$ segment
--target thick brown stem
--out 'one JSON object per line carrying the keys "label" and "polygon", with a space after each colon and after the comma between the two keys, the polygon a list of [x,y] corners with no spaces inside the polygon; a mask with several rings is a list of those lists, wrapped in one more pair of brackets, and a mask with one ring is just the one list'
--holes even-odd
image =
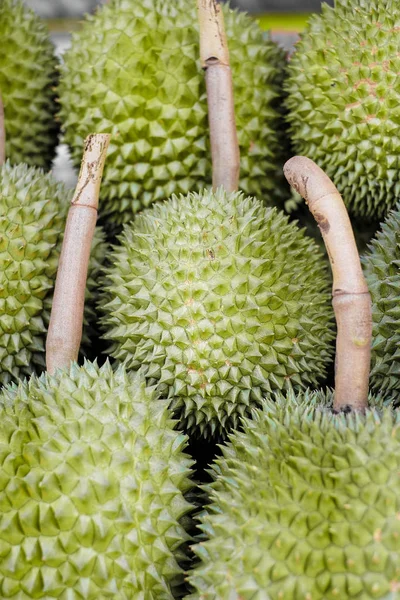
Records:
{"label": "thick brown stem", "polygon": [[202,67],[205,70],[212,160],[213,172],[213,189],[223,186],[227,191],[234,191],[238,189],[239,182],[240,154],[235,121],[232,73],[230,68],[228,47],[226,39],[223,15],[221,7],[216,0],[197,0],[200,30],[200,55]]}
{"label": "thick brown stem", "polygon": [[66,367],[73,361],[77,360],[82,336],[84,300],[90,252],[97,219],[97,213],[99,194],[103,170],[110,136],[105,134],[90,135],[86,140],[82,164],[77,186],[68,215],[58,270],[46,346],[46,359],[47,369],[51,374],[58,368]]}
{"label": "thick brown stem", "polygon": [[363,410],[367,407],[372,329],[372,316],[371,299],[361,266],[358,252],[349,218],[342,199],[337,189],[325,173],[312,161],[305,157],[294,157],[285,164],[284,173],[291,186],[304,198],[319,226],[329,255],[333,274],[333,305],[338,329],[336,346],[335,393],[334,410],[339,411],[344,410],[348,407],[355,410]]}
{"label": "thick brown stem", "polygon": [[1,95],[0,93],[0,165],[4,164],[6,159],[5,144],[6,139],[5,122],[4,107]]}

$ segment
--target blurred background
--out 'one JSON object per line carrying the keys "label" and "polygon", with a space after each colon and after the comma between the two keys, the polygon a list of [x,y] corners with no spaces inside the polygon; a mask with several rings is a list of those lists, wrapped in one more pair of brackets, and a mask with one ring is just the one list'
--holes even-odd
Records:
{"label": "blurred background", "polygon": [[[92,11],[103,0],[27,0],[27,3],[44,17],[49,18],[78,17],[86,12]],[[277,12],[295,11],[298,12],[314,12],[320,9],[321,0],[231,0],[231,4],[249,12],[256,13],[262,13],[270,11]],[[333,5],[333,0],[327,0],[327,3]]]}
{"label": "blurred background", "polygon": [[[270,30],[273,38],[289,52],[292,50],[311,13],[320,12],[322,0],[230,0],[231,6],[239,8],[252,14],[259,22],[263,29]],[[25,0],[26,4],[47,20],[58,54],[62,56],[70,43],[71,32],[79,28],[80,21],[85,13],[93,12],[96,8],[108,0]],[[68,185],[74,186],[76,181],[76,175],[70,162],[67,147],[61,144],[58,150],[57,158],[54,164],[53,172],[56,178],[63,181]],[[328,4],[333,6],[335,0],[324,0]]]}

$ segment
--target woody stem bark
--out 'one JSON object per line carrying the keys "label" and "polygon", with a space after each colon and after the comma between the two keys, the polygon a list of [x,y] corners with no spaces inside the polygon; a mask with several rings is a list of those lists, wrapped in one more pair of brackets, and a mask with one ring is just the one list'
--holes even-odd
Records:
{"label": "woody stem bark", "polygon": [[77,186],[68,215],[58,270],[46,346],[46,361],[47,369],[51,374],[58,368],[69,366],[70,362],[77,360],[82,336],[84,301],[90,252],[97,219],[98,200],[101,182],[110,136],[105,134],[90,135],[86,140],[81,168]]}
{"label": "woody stem bark", "polygon": [[335,366],[335,390],[334,411],[342,411],[349,408],[364,411],[368,403],[368,388],[372,331],[372,311],[370,294],[363,274],[351,224],[341,196],[329,177],[312,161],[305,157],[294,157],[288,161],[284,167],[285,176],[290,184],[305,200],[320,228],[329,257],[333,274],[333,306],[337,323],[336,359]]}
{"label": "woody stem bark", "polygon": [[239,182],[240,154],[235,121],[232,73],[229,62],[229,54],[225,31],[222,9],[217,0],[197,0],[200,31],[200,55],[202,67],[205,71],[206,83],[213,172],[212,179],[214,189],[222,186],[229,192],[237,190]]}

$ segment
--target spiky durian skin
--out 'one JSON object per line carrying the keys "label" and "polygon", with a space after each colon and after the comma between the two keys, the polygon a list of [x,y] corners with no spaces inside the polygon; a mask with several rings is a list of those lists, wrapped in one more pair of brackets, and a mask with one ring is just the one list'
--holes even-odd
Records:
{"label": "spiky durian skin", "polygon": [[[102,188],[101,216],[109,228],[130,221],[136,212],[173,194],[199,190],[211,180],[211,170],[205,82],[199,59],[199,39],[196,6],[192,0],[182,0],[178,3],[171,0],[114,0],[86,20],[81,30],[73,36],[72,48],[66,53],[60,86],[61,114],[66,140],[70,146],[74,160],[78,165],[83,140],[92,130],[112,133]],[[224,11],[235,90],[235,110],[241,154],[241,172],[240,187],[248,193],[259,195],[267,191],[270,196],[276,189],[281,155],[279,107],[284,54],[248,16],[225,7]]]}
{"label": "spiky durian skin", "polygon": [[290,131],[293,145],[296,153],[305,155],[317,162],[333,180],[342,194],[349,211],[354,215],[365,218],[382,218],[400,197],[400,138],[398,134],[400,119],[400,81],[397,74],[400,70],[399,35],[400,6],[397,0],[337,0],[334,9],[322,3],[322,13],[311,18],[290,62],[287,84]]}
{"label": "spiky durian skin", "polygon": [[47,27],[21,0],[1,0],[0,5],[0,89],[4,105],[6,137],[6,155],[13,164],[24,162],[30,165],[50,169],[58,141],[59,126],[54,117],[57,111],[55,86],[58,82],[58,63]]}
{"label": "spiky durian skin", "polygon": [[108,270],[103,322],[107,338],[113,341],[111,354],[130,368],[142,368],[151,382],[158,382],[163,395],[170,398],[185,427],[196,435],[220,434],[238,423],[238,418],[262,398],[263,393],[276,389],[299,388],[315,384],[324,376],[331,357],[332,317],[326,265],[317,248],[282,212],[264,206],[262,202],[236,193],[229,195],[220,190],[215,194],[209,191],[173,198],[167,202],[158,204],[138,215],[134,223],[126,227],[111,257],[112,266]]}
{"label": "spiky durian skin", "polygon": [[52,292],[57,268],[58,256],[57,246],[64,228],[69,194],[65,188],[40,170],[22,164],[14,167],[7,163],[0,168],[0,350],[0,383],[5,384],[11,380],[31,373],[35,365],[44,365],[44,339],[46,327],[43,313],[46,299]]}
{"label": "spiky durian skin", "polygon": [[[207,539],[193,548],[201,561],[189,577],[194,588],[193,599],[200,600],[319,600],[396,598],[400,587],[400,414],[389,407],[369,410],[366,414],[334,415],[328,407],[331,403],[331,393],[312,392],[300,393],[297,397],[291,392],[265,401],[261,410],[254,410],[252,419],[243,419],[243,431],[234,433],[213,468],[215,481],[209,488],[211,503],[202,518],[202,528]],[[377,399],[371,398],[372,403],[383,404]]]}
{"label": "spiky durian skin", "polygon": [[95,600],[102,598],[129,600],[169,600],[174,598],[174,588],[181,580],[181,570],[178,565],[179,547],[188,538],[178,520],[191,509],[183,494],[191,487],[189,477],[192,460],[183,452],[187,437],[176,431],[166,403],[158,400],[137,374],[129,376],[122,367],[115,374],[108,363],[101,368],[87,362],[82,368],[74,364],[69,371],[59,371],[55,377],[43,376],[5,389],[0,397],[0,507],[0,597],[21,600],[36,598],[59,598]]}
{"label": "spiky durian skin", "polygon": [[372,300],[373,338],[372,345],[370,383],[372,390],[384,390],[388,395],[400,389],[400,309],[399,304],[400,284],[400,202],[395,209],[389,213],[381,228],[362,259],[364,271]]}
{"label": "spiky durian skin", "polygon": [[[72,194],[63,185],[58,183],[49,175],[45,175],[42,170],[24,165],[11,166],[8,162],[0,168],[0,385],[43,369],[45,365],[44,354],[45,338],[49,324],[52,299],[67,214]],[[100,266],[106,255],[106,245],[103,232],[97,227],[93,242],[86,293],[85,324],[83,335],[83,349],[88,348],[94,333],[95,316],[94,311]]]}

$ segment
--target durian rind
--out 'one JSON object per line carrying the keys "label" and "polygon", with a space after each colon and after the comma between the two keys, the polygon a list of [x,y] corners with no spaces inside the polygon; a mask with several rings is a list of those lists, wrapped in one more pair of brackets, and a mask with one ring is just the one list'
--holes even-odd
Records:
{"label": "durian rind", "polygon": [[400,68],[399,39],[400,6],[397,0],[348,1],[338,0],[334,8],[322,3],[322,14],[312,16],[291,58],[286,83],[288,116],[291,138],[295,152],[312,158],[332,179],[340,191],[351,214],[366,219],[382,218],[400,197],[400,139],[398,132],[400,121],[400,82],[398,75]]}
{"label": "durian rind", "polygon": [[[67,214],[72,196],[72,192],[39,169],[22,164],[13,166],[8,162],[0,168],[0,385],[45,369],[45,339],[49,324],[53,293]],[[96,322],[95,306],[100,272],[107,254],[107,246],[104,233],[98,226],[95,232],[89,264],[82,345],[85,352],[95,334]]]}
{"label": "durian rind", "polygon": [[102,368],[87,361],[83,367],[72,365],[69,371],[60,371],[53,377],[46,375],[5,389],[0,397],[0,583],[1,597],[22,600],[37,598],[63,598],[95,600],[102,598],[129,600],[173,600],[175,586],[181,582],[182,572],[178,564],[180,546],[188,538],[179,521],[191,508],[183,495],[192,487],[189,478],[192,461],[184,452],[187,437],[176,431],[166,403],[157,399],[153,389],[147,388],[138,374],[128,375],[122,367],[114,373],[107,362]]}
{"label": "durian rind", "polygon": [[58,142],[59,125],[55,118],[57,110],[55,87],[58,83],[58,60],[55,55],[55,49],[51,41],[47,27],[34,12],[25,6],[24,2],[17,0],[0,0],[0,92],[4,103],[6,138],[6,156],[14,164],[23,163],[49,169],[53,160]]}
{"label": "durian rind", "polygon": [[200,561],[188,580],[194,587],[193,600],[252,600],[256,598],[274,600],[334,600],[338,598],[385,599],[397,597],[400,585],[400,413],[376,398],[369,398],[373,406],[366,414],[332,415],[332,393],[307,392],[295,396],[293,392],[264,401],[262,409],[252,411],[252,419],[243,419],[243,431],[234,433],[213,468],[215,482],[208,488],[211,503],[200,521],[205,540],[193,548]]}
{"label": "durian rind", "polygon": [[381,227],[362,259],[364,271],[372,301],[373,337],[372,341],[370,386],[374,390],[392,394],[400,390],[400,311],[399,303],[400,283],[400,203],[397,203],[396,208],[390,212]]}
{"label": "durian rind", "polygon": [[[199,38],[195,3],[191,0],[182,0],[178,3],[168,0],[113,0],[92,16],[88,16],[81,30],[73,35],[72,48],[66,52],[60,87],[61,110],[60,115],[75,164],[79,164],[83,140],[92,130],[112,133],[101,193],[100,216],[110,230],[130,221],[136,212],[175,193],[185,193],[202,189],[204,185],[211,182],[211,170],[205,82],[199,59]],[[271,197],[278,187],[282,144],[280,138],[280,99],[284,54],[249,16],[223,6],[234,82],[236,120],[241,153],[240,187],[248,193]]]}
{"label": "durian rind", "polygon": [[47,298],[52,294],[58,261],[58,245],[64,228],[70,194],[67,189],[41,170],[22,164],[13,167],[8,162],[0,168],[0,353],[0,383],[4,384],[19,377],[28,376],[37,365],[44,365],[44,341],[48,316],[44,315]]}
{"label": "durian rind", "polygon": [[326,373],[332,355],[333,318],[328,287],[328,269],[315,244],[281,212],[264,206],[262,202],[239,193],[227,194],[220,189],[216,194],[208,191],[172,198],[141,213],[132,224],[126,227],[111,257],[111,266],[106,270],[107,283],[102,303],[103,323],[107,339],[112,340],[111,355],[134,369],[142,368],[145,375],[153,383],[158,383],[162,395],[170,399],[184,426],[195,435],[219,435],[238,424],[240,416],[247,413],[252,405],[261,401],[263,394],[278,389],[300,388],[316,384]]}

